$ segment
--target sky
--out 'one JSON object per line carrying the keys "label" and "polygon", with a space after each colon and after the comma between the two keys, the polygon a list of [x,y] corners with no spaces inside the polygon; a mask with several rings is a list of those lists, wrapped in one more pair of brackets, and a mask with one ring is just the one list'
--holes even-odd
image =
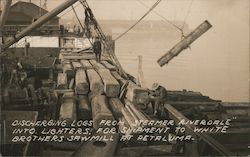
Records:
{"label": "sky", "polygon": [[[192,44],[192,56],[197,59],[192,60],[193,62],[197,62],[197,64],[193,65],[194,71],[201,68],[207,71],[198,78],[196,86],[193,86],[193,90],[204,91],[206,95],[211,95],[215,98],[222,99],[226,101],[249,101],[249,17],[249,0],[162,0],[155,10],[156,11],[169,20],[177,21],[185,21],[189,26],[190,29],[194,29],[205,20],[207,20],[214,26],[210,30],[197,41]],[[140,3],[142,2],[151,7],[157,0],[90,0],[88,2],[98,20],[138,20],[148,9]],[[49,10],[50,10],[66,0],[47,0],[47,5]],[[151,13],[143,20],[161,20],[160,16]],[[79,16],[83,19],[84,13],[80,4],[76,9]],[[73,14],[71,12],[61,17],[64,18],[72,19]],[[39,0],[32,0],[32,1],[39,5]],[[162,69],[168,72],[168,71],[169,66]],[[207,81],[207,85],[205,85],[203,80]],[[207,72],[210,77],[205,77]],[[220,94],[227,91],[226,95]],[[205,49],[205,53],[200,52]],[[59,15],[63,15],[66,11]]]}

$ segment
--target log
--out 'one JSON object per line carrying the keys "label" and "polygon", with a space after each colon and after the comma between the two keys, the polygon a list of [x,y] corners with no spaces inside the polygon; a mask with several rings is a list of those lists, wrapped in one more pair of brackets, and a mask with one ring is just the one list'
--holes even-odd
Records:
{"label": "log", "polygon": [[89,91],[89,82],[88,84],[86,73],[84,69],[78,69],[76,73],[75,80],[75,93],[78,94],[87,94]]}
{"label": "log", "polygon": [[87,70],[87,75],[89,80],[90,88],[91,93],[96,94],[102,94],[104,91],[104,86],[102,81],[100,77],[96,71],[92,69],[88,69],[90,70]]}
{"label": "log", "polygon": [[70,122],[74,121],[75,119],[76,121],[76,105],[74,99],[74,93],[72,92],[67,92],[69,93],[65,93],[62,98],[62,101],[60,109],[59,120],[66,120]]}
{"label": "log", "polygon": [[231,109],[240,108],[246,109],[246,110],[250,108],[250,103],[227,103],[223,102],[222,105],[223,107],[229,109],[227,108]]}
{"label": "log", "polygon": [[207,21],[205,21],[200,25],[195,29],[195,30],[185,37],[184,36],[183,40],[178,43],[171,49],[165,54],[157,61],[158,63],[161,67],[166,64],[176,56],[183,50],[185,49],[191,44],[198,38],[213,26]]}
{"label": "log", "polygon": [[93,127],[93,128],[97,130],[100,127],[108,127],[106,126],[100,125],[100,122],[103,120],[114,120],[113,116],[111,112],[108,108],[108,103],[107,98],[103,95],[98,95],[94,96],[91,102],[92,111]]}
{"label": "log", "polygon": [[111,73],[116,80],[118,81],[121,86],[124,86],[125,85],[127,81],[118,74],[119,73],[115,71],[111,71]]}
{"label": "log", "polygon": [[131,81],[129,81],[127,88],[126,98],[134,104],[141,104],[139,103],[143,104],[147,102],[148,100],[148,93],[147,89],[142,88],[137,85]]}
{"label": "log", "polygon": [[89,60],[81,60],[80,62],[85,70],[89,69],[93,69],[93,67],[90,63]]}
{"label": "log", "polygon": [[63,94],[70,92],[75,92],[71,89],[56,89],[54,90],[58,95]]}
{"label": "log", "polygon": [[104,84],[104,91],[106,95],[106,96],[111,97],[117,97],[119,95],[120,89],[120,84],[118,82],[112,75],[108,69],[99,69],[98,72],[101,77]]}
{"label": "log", "polygon": [[82,64],[81,63],[77,61],[73,61],[72,63],[74,70],[78,70],[76,69],[82,68]]}
{"label": "log", "polygon": [[113,114],[116,119],[116,120],[120,120],[123,116],[122,113],[122,109],[125,108],[124,104],[121,104],[123,103],[119,100],[121,99],[115,98],[110,98],[109,100],[110,108]]}
{"label": "log", "polygon": [[91,65],[97,70],[102,69],[106,69],[103,65],[97,62],[95,61],[97,60],[90,60]]}
{"label": "log", "polygon": [[[93,60],[95,59],[95,55],[92,53],[82,53],[81,55],[81,53],[77,55],[76,53],[61,53],[60,58],[66,60],[64,59],[69,60],[79,60],[77,59],[84,60]],[[102,56],[102,60],[108,60],[108,58],[104,56]]]}
{"label": "log", "polygon": [[78,113],[78,120],[91,120],[92,116],[91,115],[91,110],[89,101],[88,97],[84,95],[80,95],[78,98],[79,102]]}
{"label": "log", "polygon": [[74,78],[74,76],[75,74],[72,66],[71,63],[64,63],[63,66],[63,73],[66,73],[68,78],[69,79]]}
{"label": "log", "polygon": [[67,89],[68,88],[67,79],[67,74],[65,73],[58,73],[57,82],[57,88],[60,89]]}
{"label": "log", "polygon": [[139,121],[140,120],[145,121],[150,119],[146,118],[146,116],[141,112],[137,109],[136,109],[134,105],[129,102],[126,103],[126,108],[130,108],[130,109],[136,117]]}
{"label": "log", "polygon": [[116,71],[116,67],[108,62],[109,61],[102,61],[101,63],[108,69],[111,71]]}
{"label": "log", "polygon": [[137,127],[135,121],[139,119],[135,119],[137,118],[126,108],[122,108],[122,114],[124,118],[124,119],[129,126],[131,129],[132,127],[132,129]]}
{"label": "log", "polygon": [[[74,152],[72,156],[75,157],[111,157],[115,156],[116,149],[118,145],[119,137],[119,135],[117,134],[105,134],[105,137],[106,135],[108,140],[112,135],[112,137],[113,141],[110,140],[108,141],[103,140],[99,141],[93,141],[83,142],[83,144]],[[91,135],[94,136],[101,136],[103,135],[96,134]]]}

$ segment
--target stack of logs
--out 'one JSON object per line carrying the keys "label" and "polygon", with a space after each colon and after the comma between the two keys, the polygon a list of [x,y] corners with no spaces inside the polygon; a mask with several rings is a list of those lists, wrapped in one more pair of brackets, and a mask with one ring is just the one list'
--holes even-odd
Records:
{"label": "stack of logs", "polygon": [[[93,129],[96,130],[100,127],[104,127],[100,125],[101,120],[113,120],[124,121],[124,124],[129,127],[134,127],[133,122],[147,119],[144,114],[137,109],[133,104],[144,103],[148,100],[148,91],[136,85],[133,81],[124,79],[116,70],[116,67],[104,57],[101,63],[95,62],[93,54],[72,54],[66,53],[64,54],[60,53],[61,64],[57,78],[57,87],[56,92],[62,95],[59,115],[59,119],[68,121],[79,120],[93,120]],[[105,147],[100,147],[94,142],[86,142],[72,155],[79,156],[84,156],[84,154],[88,156],[98,156],[101,152],[103,157],[113,155],[119,138],[118,132],[114,137],[114,141],[109,142],[105,142]],[[97,151],[93,151],[94,148]]]}

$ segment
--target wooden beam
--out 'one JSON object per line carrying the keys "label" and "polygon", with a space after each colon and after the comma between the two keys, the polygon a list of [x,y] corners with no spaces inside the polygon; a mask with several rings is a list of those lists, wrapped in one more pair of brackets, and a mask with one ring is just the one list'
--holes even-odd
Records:
{"label": "wooden beam", "polygon": [[[73,60],[94,60],[95,58],[95,57],[94,53],[60,53],[60,59]],[[102,56],[102,60],[108,60],[108,58],[104,56]]]}
{"label": "wooden beam", "polygon": [[57,89],[67,89],[68,87],[67,78],[67,74],[65,73],[58,73],[57,82]]}
{"label": "wooden beam", "polygon": [[97,70],[102,69],[106,69],[103,65],[97,62],[95,61],[97,60],[89,60],[92,66]]}
{"label": "wooden beam", "polygon": [[130,128],[132,128],[132,129],[137,127],[135,121],[139,119],[136,119],[136,118],[132,112],[131,112],[126,108],[122,108],[122,114],[124,118],[125,122],[126,121]]}
{"label": "wooden beam", "polygon": [[[82,60],[94,60],[95,58],[95,56],[88,56],[82,55],[84,56],[66,56],[62,57],[65,59],[72,60],[79,60],[77,59]],[[103,57],[102,56],[102,60],[109,60],[107,58]]]}
{"label": "wooden beam", "polygon": [[67,92],[69,93],[65,93],[62,98],[62,101],[60,109],[59,120],[66,120],[70,122],[74,120],[76,120],[76,106],[74,98],[74,93],[72,92]]}
{"label": "wooden beam", "polygon": [[118,72],[114,71],[111,71],[111,73],[116,80],[120,83],[120,86],[124,86],[126,84],[127,80],[126,80],[119,75]]}
{"label": "wooden beam", "polygon": [[109,61],[102,61],[101,63],[108,69],[111,71],[115,71],[116,69],[116,67],[108,62]]}
{"label": "wooden beam", "polygon": [[104,86],[102,81],[100,77],[97,72],[93,69],[89,69],[88,71],[87,69],[87,75],[89,80],[90,88],[91,93],[96,94],[102,94],[104,91]]}
{"label": "wooden beam", "polygon": [[106,96],[111,97],[115,97],[119,96],[120,88],[120,84],[118,82],[112,75],[108,69],[99,69],[98,72],[101,77],[104,84],[104,91],[106,95]]}
{"label": "wooden beam", "polygon": [[89,84],[87,78],[86,73],[84,69],[78,69],[75,76],[75,93],[78,94],[87,94],[89,91]]}
{"label": "wooden beam", "polygon": [[137,85],[131,81],[129,81],[127,88],[126,98],[133,103],[136,104],[142,103],[143,104],[147,102],[148,100],[148,93],[147,89],[142,88]]}
{"label": "wooden beam", "polygon": [[116,119],[117,120],[121,119],[123,117],[122,113],[122,109],[125,108],[124,104],[119,100],[121,99],[115,98],[110,98],[109,100],[110,108],[113,114]]}
{"label": "wooden beam", "polygon": [[54,91],[58,94],[62,94],[70,92],[75,92],[71,89],[55,89]]}
{"label": "wooden beam", "polygon": [[[228,150],[221,144],[219,143],[213,138],[209,135],[205,133],[194,132],[194,127],[191,125],[186,125],[184,126],[189,133],[195,136],[199,137],[205,142],[218,152],[220,155],[227,156],[232,156],[235,155]],[[175,108],[168,104],[167,104],[164,106],[167,111],[168,111],[169,115],[170,118],[174,120],[177,124],[182,120],[188,121],[186,120],[189,120],[178,111]]]}
{"label": "wooden beam", "polygon": [[135,106],[129,102],[126,103],[126,108],[129,108],[134,115],[135,115],[138,120],[140,120],[145,121],[150,119],[147,118],[146,117],[142,112],[135,108]]}
{"label": "wooden beam", "polygon": [[72,66],[71,63],[66,62],[66,63],[63,64],[63,73],[66,73],[68,78],[70,79],[75,77],[74,76],[75,74]]}
{"label": "wooden beam", "polygon": [[114,118],[111,112],[108,108],[108,102],[107,97],[106,97],[103,95],[97,95],[95,96],[94,96],[91,102],[92,111],[93,127],[93,128],[97,130],[100,127],[108,127],[106,126],[100,125],[100,122],[103,120],[114,120]]}
{"label": "wooden beam", "polygon": [[72,63],[74,70],[79,70],[77,69],[82,68],[82,64],[81,63],[77,61],[73,61]]}
{"label": "wooden beam", "polygon": [[89,69],[93,69],[93,67],[90,63],[89,60],[81,60],[80,62],[85,70]]}
{"label": "wooden beam", "polygon": [[79,95],[78,100],[79,100],[78,103],[79,101],[78,114],[78,120],[91,120],[92,118],[91,114],[91,110],[89,100],[87,96],[83,95]]}
{"label": "wooden beam", "polygon": [[208,30],[213,26],[207,21],[205,21],[200,25],[193,31],[188,35],[186,36],[178,43],[171,49],[165,54],[157,61],[158,63],[161,67],[166,64],[176,56],[183,50],[185,49],[192,43]]}

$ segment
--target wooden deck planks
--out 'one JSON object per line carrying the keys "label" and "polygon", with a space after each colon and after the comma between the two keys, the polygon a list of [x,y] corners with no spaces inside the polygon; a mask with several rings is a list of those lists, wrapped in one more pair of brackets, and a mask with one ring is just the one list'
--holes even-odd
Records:
{"label": "wooden deck planks", "polygon": [[[60,53],[59,59],[60,58],[62,60],[80,60],[78,59],[83,60],[90,60],[90,59],[94,60],[96,58],[94,53]],[[102,56],[102,60],[108,60],[108,58],[104,56]]]}

